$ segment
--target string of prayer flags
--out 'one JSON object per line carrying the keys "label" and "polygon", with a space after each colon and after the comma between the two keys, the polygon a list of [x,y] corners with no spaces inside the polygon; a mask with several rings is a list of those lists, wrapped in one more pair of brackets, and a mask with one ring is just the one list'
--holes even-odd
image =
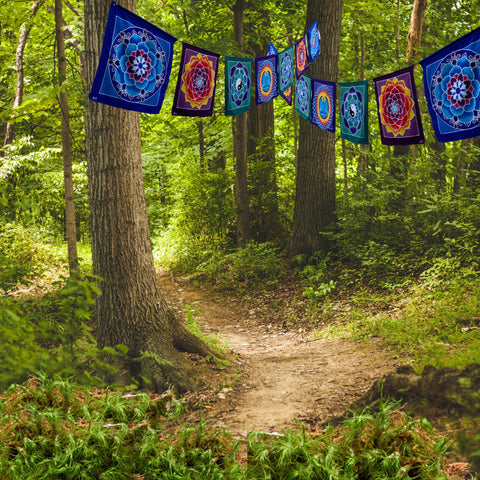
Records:
{"label": "string of prayer flags", "polygon": [[97,102],[124,109],[147,113],[158,113],[161,109],[169,79],[172,65],[173,45],[177,39],[112,1],[110,7],[100,59],[95,78],[89,95],[89,99]]}
{"label": "string of prayer flags", "polygon": [[458,39],[435,53],[420,61],[424,74],[424,86],[429,112],[432,119],[432,123],[437,139],[442,142],[457,140],[474,137],[480,135],[480,27]]}
{"label": "string of prayer flags", "polygon": [[316,20],[314,22],[308,31],[307,36],[307,41],[309,62],[312,63],[316,59],[320,52],[320,34],[318,28],[318,24]]}
{"label": "string of prayer flags", "polygon": [[172,115],[193,116],[211,116],[213,111],[216,82],[219,60],[219,55],[185,43],[183,43],[182,53],[177,83],[172,110]]}
{"label": "string of prayer flags", "polygon": [[345,82],[339,83],[339,101],[340,127],[341,137],[354,143],[361,144],[368,144],[368,80],[363,81],[351,82]]}
{"label": "string of prayer flags", "polygon": [[311,123],[321,128],[335,133],[335,117],[336,95],[336,83],[334,82],[312,78],[311,82],[312,86],[312,98]]}
{"label": "string of prayer flags", "polygon": [[267,102],[275,98],[279,95],[278,78],[277,68],[278,58],[277,54],[269,55],[263,57],[256,57],[255,62],[256,88],[255,93],[256,101],[256,105]]}
{"label": "string of prayer flags", "polygon": [[236,115],[248,111],[251,105],[251,89],[252,67],[252,58],[225,57],[225,115],[228,116]]}
{"label": "string of prayer flags", "polygon": [[413,65],[402,70],[386,75],[374,79],[380,129],[382,143],[386,145],[405,144],[419,144],[424,143],[424,137],[413,75]]}
{"label": "string of prayer flags", "polygon": [[310,63],[308,59],[307,46],[307,41],[305,36],[295,44],[296,68],[296,75],[298,80],[308,67],[309,67]]}
{"label": "string of prayer flags", "polygon": [[312,94],[312,80],[309,76],[304,74],[297,81],[295,85],[295,109],[300,116],[306,120],[310,122],[311,118]]}

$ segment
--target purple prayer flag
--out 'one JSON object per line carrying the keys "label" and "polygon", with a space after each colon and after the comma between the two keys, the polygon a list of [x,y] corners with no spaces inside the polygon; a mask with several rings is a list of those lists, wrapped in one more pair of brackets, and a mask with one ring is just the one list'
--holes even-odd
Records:
{"label": "purple prayer flag", "polygon": [[312,98],[311,123],[330,132],[335,132],[335,117],[336,95],[336,83],[328,81],[312,78]]}
{"label": "purple prayer flag", "polygon": [[307,41],[305,36],[295,44],[296,66],[296,75],[298,80],[308,67],[310,64],[308,56],[307,47]]}
{"label": "purple prayer flag", "polygon": [[413,65],[402,70],[383,76],[374,79],[380,129],[382,143],[386,145],[405,144],[420,144],[424,143],[424,134],[418,104],[415,84],[413,74]]}
{"label": "purple prayer flag", "polygon": [[263,57],[259,57],[255,59],[255,65],[256,87],[255,96],[257,105],[271,100],[275,98],[279,95],[277,64],[278,58],[276,54]]}
{"label": "purple prayer flag", "polygon": [[213,112],[216,82],[219,60],[219,55],[185,43],[183,43],[183,49],[172,111],[172,115],[193,116],[210,116]]}

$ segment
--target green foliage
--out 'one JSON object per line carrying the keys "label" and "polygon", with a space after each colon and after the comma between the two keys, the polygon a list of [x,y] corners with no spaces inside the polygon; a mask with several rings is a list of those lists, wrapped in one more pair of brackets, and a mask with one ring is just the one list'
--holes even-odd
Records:
{"label": "green foliage", "polygon": [[249,479],[295,479],[314,480],[396,479],[413,478],[438,480],[449,478],[440,468],[448,446],[447,441],[436,434],[426,420],[414,420],[397,408],[396,403],[382,402],[376,414],[366,410],[354,414],[338,427],[328,427],[324,433],[317,437],[313,437],[303,430],[298,432],[287,431],[284,436],[274,437],[259,433],[251,434],[249,438],[249,463],[247,475]]}
{"label": "green foliage", "polygon": [[229,254],[215,253],[206,261],[198,266],[197,270],[200,274],[204,275],[207,281],[215,285],[222,290],[239,291],[244,291],[250,289],[260,288],[264,289],[267,285],[271,285],[277,283],[286,270],[286,264],[277,248],[268,243],[259,244],[249,243],[246,247]]}
{"label": "green foliage", "polygon": [[312,301],[328,295],[333,292],[336,286],[336,281],[333,280],[329,271],[329,258],[321,252],[318,252],[310,257],[303,255],[299,255],[293,259],[296,265],[293,271],[294,273],[303,277],[305,286],[303,295]]}
{"label": "green foliage", "polygon": [[42,370],[51,375],[57,374],[75,379],[78,383],[86,385],[104,385],[99,376],[112,368],[101,360],[105,353],[121,355],[127,353],[121,348],[108,351],[98,350],[93,336],[92,311],[94,296],[100,293],[95,278],[79,275],[58,283],[58,289],[38,298],[4,296],[0,297],[0,347],[5,355],[2,371],[0,373],[0,388],[6,388],[12,383],[23,382],[33,371]]}

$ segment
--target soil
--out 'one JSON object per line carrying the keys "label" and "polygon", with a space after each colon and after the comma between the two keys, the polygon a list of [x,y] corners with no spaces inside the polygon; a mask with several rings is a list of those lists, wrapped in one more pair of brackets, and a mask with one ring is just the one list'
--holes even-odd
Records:
{"label": "soil", "polygon": [[313,428],[343,414],[370,389],[376,380],[396,369],[397,365],[392,356],[373,340],[359,342],[337,339],[314,338],[298,312],[292,316],[293,310],[301,310],[301,293],[293,282],[277,292],[253,298],[245,297],[219,296],[180,278],[160,276],[160,284],[167,303],[181,315],[185,315],[186,305],[197,311],[193,316],[205,335],[218,337],[221,342],[227,344],[231,362],[228,373],[209,368],[203,362],[197,365],[203,369],[202,389],[186,397],[195,408],[187,421],[193,421],[198,414],[212,426],[227,429],[233,437],[241,441],[252,431],[277,432],[297,426],[299,422]]}

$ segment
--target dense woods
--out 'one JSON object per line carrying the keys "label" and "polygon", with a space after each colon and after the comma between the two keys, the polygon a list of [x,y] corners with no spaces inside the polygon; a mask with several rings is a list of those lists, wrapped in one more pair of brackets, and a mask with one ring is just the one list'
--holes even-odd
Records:
{"label": "dense woods", "polygon": [[[425,98],[420,60],[480,26],[480,0],[381,0],[377,2],[326,0],[147,1],[130,0],[121,4],[177,38],[170,81],[160,114],[137,114],[88,100],[98,61],[110,1],[104,0],[33,0],[29,2],[4,1],[0,5],[0,286],[0,341],[5,359],[0,374],[0,389],[26,381],[32,372],[68,377],[79,385],[145,388],[161,393],[172,385],[179,393],[196,388],[185,353],[200,355],[220,363],[223,355],[193,333],[169,309],[155,278],[159,270],[180,273],[218,291],[253,295],[277,288],[293,276],[301,286],[309,324],[333,322],[331,330],[357,340],[378,337],[420,370],[426,365],[461,368],[478,361],[480,316],[480,137],[440,143],[435,137]],[[413,65],[425,138],[424,145],[382,145],[372,81],[368,104],[369,144],[357,144],[340,137],[338,105],[336,133],[318,128],[300,117],[293,107],[279,97],[236,116],[224,116],[225,89],[223,63],[221,59],[212,117],[190,117],[171,115],[183,41],[224,56],[253,57],[266,55],[271,41],[280,52],[300,39],[314,21],[318,21],[322,51],[306,73],[333,82],[369,80]],[[353,307],[339,315],[335,313],[346,298]],[[219,448],[224,440],[209,438]],[[27,389],[42,389],[30,383]]]}

